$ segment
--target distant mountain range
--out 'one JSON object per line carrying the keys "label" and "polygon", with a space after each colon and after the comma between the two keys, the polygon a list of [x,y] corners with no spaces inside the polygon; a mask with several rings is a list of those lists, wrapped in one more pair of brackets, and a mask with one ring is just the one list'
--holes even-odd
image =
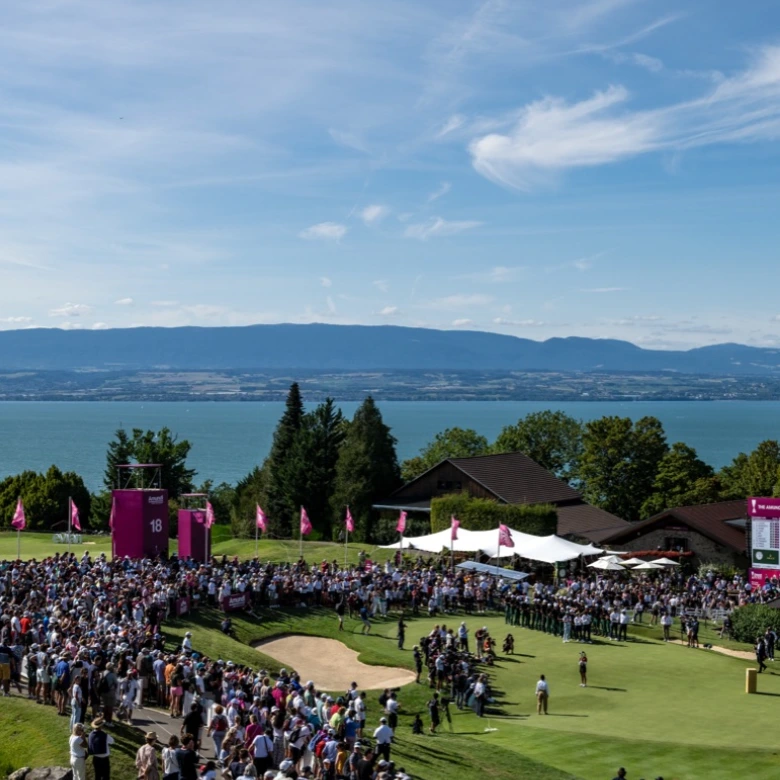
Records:
{"label": "distant mountain range", "polygon": [[689,374],[773,376],[780,375],[780,350],[732,344],[724,344],[683,351],[647,350],[625,341],[571,337],[537,341],[489,332],[449,331],[407,327],[312,324],[282,324],[239,327],[196,327],[87,330],[33,329],[0,331],[0,371],[105,369],[122,370],[166,369],[173,370],[221,369],[256,370],[284,369],[329,370],[473,370],[591,372],[674,372]]}

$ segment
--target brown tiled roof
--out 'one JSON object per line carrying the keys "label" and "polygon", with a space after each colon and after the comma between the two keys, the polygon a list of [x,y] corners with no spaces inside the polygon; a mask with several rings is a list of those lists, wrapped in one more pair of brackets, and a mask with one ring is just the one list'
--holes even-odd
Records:
{"label": "brown tiled roof", "polygon": [[555,503],[579,498],[581,494],[521,452],[501,454],[461,458],[449,458],[449,462],[480,484],[500,499],[509,504],[526,504]]}
{"label": "brown tiled roof", "polygon": [[611,543],[636,537],[646,530],[651,530],[659,521],[674,519],[705,535],[717,543],[741,553],[746,553],[746,536],[743,529],[729,525],[726,521],[744,518],[746,513],[746,505],[744,499],[710,504],[671,508],[644,521],[630,524],[627,529],[623,529],[600,540]]}
{"label": "brown tiled roof", "polygon": [[598,542],[623,530],[632,524],[606,511],[583,502],[555,507],[558,516],[557,531],[558,536],[578,536],[594,542]]}

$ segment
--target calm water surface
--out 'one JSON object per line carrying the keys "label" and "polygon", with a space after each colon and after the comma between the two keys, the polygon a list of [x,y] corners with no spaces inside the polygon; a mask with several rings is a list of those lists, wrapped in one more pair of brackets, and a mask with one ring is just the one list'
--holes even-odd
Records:
{"label": "calm water surface", "polygon": [[[282,413],[283,403],[4,402],[0,404],[0,478],[28,469],[44,470],[51,464],[80,473],[93,491],[101,485],[107,443],[119,426],[158,429],[165,426],[192,442],[190,461],[201,479],[235,482],[266,456],[277,421]],[[542,402],[380,402],[383,416],[398,440],[399,459],[411,457],[439,431],[452,426],[471,427],[492,440],[503,427],[530,412],[556,408],[585,421],[605,415],[627,416],[636,419],[645,415],[657,416],[664,424],[670,442],[681,440],[695,447],[702,458],[717,468],[729,462],[739,451],[748,451],[765,438],[780,438],[780,402],[574,402],[553,404]],[[352,402],[339,404],[345,414],[351,416],[358,404]]]}

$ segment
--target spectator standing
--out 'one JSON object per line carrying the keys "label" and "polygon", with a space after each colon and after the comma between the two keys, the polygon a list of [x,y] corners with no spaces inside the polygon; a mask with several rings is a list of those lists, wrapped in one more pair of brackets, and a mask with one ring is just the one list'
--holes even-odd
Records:
{"label": "spectator standing", "polygon": [[102,716],[91,722],[92,730],[89,735],[88,742],[89,753],[93,759],[93,765],[95,780],[110,780],[110,745],[114,743],[114,739],[103,730],[105,722]]}
{"label": "spectator standing", "polygon": [[167,746],[163,748],[162,752],[163,774],[163,780],[180,780],[179,765],[177,755],[177,749],[179,745],[179,738],[175,735],[171,735]]}
{"label": "spectator standing", "polygon": [[160,776],[159,774],[158,757],[154,746],[157,740],[157,735],[153,730],[145,734],[145,744],[138,749],[135,762],[139,780],[159,780]]}
{"label": "spectator standing", "polygon": [[387,724],[387,718],[383,717],[380,720],[380,725],[374,732],[374,738],[376,742],[376,746],[377,754],[382,756],[385,761],[389,761],[391,743],[393,736],[393,732]]}
{"label": "spectator standing", "polygon": [[70,764],[73,771],[73,780],[86,780],[86,760],[88,744],[85,735],[85,730],[82,723],[77,723],[73,726],[72,733],[69,739],[70,759]]}

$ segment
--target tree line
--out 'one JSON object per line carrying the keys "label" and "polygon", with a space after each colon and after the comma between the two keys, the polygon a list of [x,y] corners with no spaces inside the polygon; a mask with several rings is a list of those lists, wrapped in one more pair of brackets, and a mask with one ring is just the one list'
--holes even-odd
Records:
{"label": "tree line", "polygon": [[107,529],[111,505],[110,490],[117,486],[117,466],[129,463],[160,463],[162,486],[169,491],[172,529],[175,533],[179,496],[191,492],[209,493],[218,523],[230,524],[235,536],[254,536],[255,506],[262,506],[268,518],[268,533],[276,538],[296,536],[300,509],[304,505],[314,526],[314,538],[337,539],[343,531],[345,510],[349,505],[355,524],[355,541],[371,541],[391,534],[394,521],[380,516],[371,506],[446,458],[520,451],[580,491],[587,501],[630,521],[643,519],[672,506],[703,504],[755,495],[780,495],[780,444],[774,440],[762,441],[751,453],[740,453],[731,463],[717,471],[698,457],[695,449],[681,442],[668,443],[662,423],[653,416],[636,420],[610,415],[586,423],[556,410],[530,414],[503,428],[493,443],[473,429],[455,427],[439,432],[418,454],[399,465],[394,438],[373,398],[367,397],[349,420],[330,397],[307,413],[298,383],[292,384],[267,457],[236,484],[196,483],[196,471],[186,466],[191,444],[168,430],[119,429],[107,448],[103,489],[91,495],[78,473],[62,472],[54,465],[44,475],[29,471],[0,480],[0,517],[7,528],[19,495],[24,499],[30,529],[63,530],[67,523],[67,499],[72,496],[86,528]]}

